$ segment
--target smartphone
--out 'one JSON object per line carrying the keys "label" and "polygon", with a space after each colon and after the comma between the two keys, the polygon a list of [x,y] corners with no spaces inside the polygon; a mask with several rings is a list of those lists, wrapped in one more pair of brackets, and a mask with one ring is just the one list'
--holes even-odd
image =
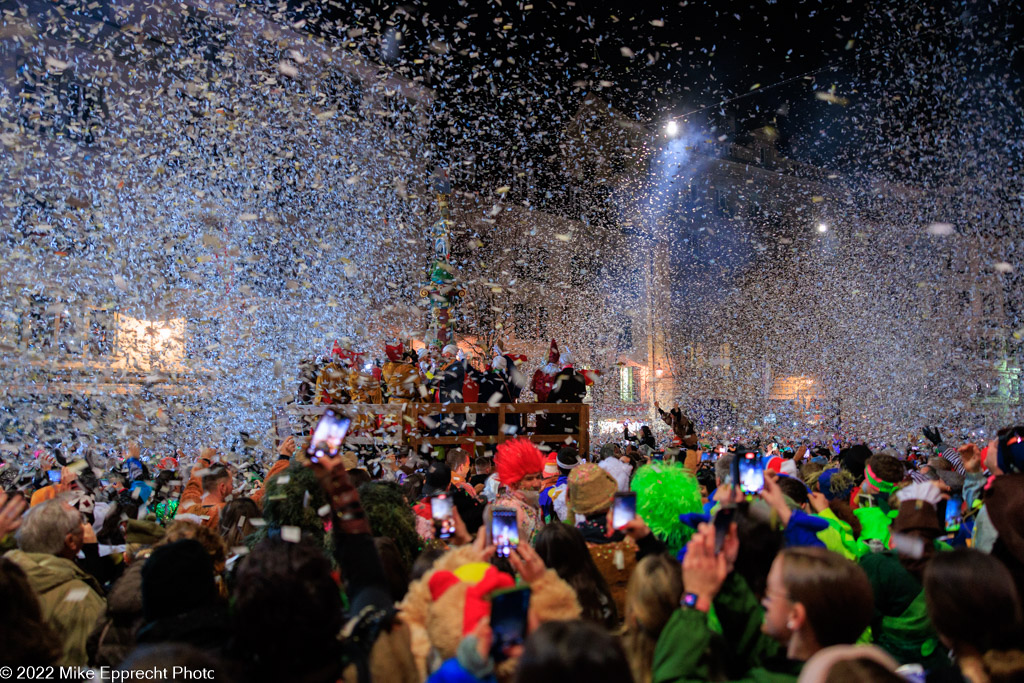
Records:
{"label": "smartphone", "polygon": [[500,557],[509,557],[513,548],[517,547],[519,543],[519,535],[516,510],[512,508],[499,507],[492,510],[491,527],[491,541],[497,547],[496,554]]}
{"label": "smartphone", "polygon": [[61,470],[54,470],[48,470],[47,475],[49,479],[52,483],[61,483]]}
{"label": "smartphone", "polygon": [[323,457],[333,457],[337,455],[343,443],[351,422],[349,418],[336,415],[333,411],[327,410],[318,422],[316,426],[307,452],[312,462],[316,463]]}
{"label": "smartphone", "polygon": [[434,525],[436,537],[445,540],[450,538],[454,533],[455,527],[453,511],[453,499],[446,494],[440,494],[431,498],[431,514]]}
{"label": "smartphone", "polygon": [[945,514],[945,528],[948,533],[956,533],[960,528],[963,520],[961,511],[963,502],[962,497],[958,495],[952,496],[946,501]]}
{"label": "smartphone", "polygon": [[288,437],[292,435],[292,431],[289,417],[282,407],[277,407],[275,410],[275,428],[278,445],[284,442]]}
{"label": "smartphone", "polygon": [[701,454],[701,462],[708,462],[713,460],[714,459],[712,453],[708,452],[705,452]]}
{"label": "smartphone", "polygon": [[110,485],[109,484],[109,480],[103,479],[100,480],[101,487],[105,488]]}
{"label": "smartphone", "polygon": [[491,653],[497,663],[509,658],[511,649],[518,645],[522,645],[525,639],[531,591],[528,585],[504,590],[496,591],[490,595],[491,607],[490,624],[493,635]]}
{"label": "smartphone", "polygon": [[715,555],[719,554],[723,548],[725,539],[735,518],[736,507],[731,505],[727,506],[722,505],[716,513],[713,523],[715,531]]}
{"label": "smartphone", "polygon": [[614,497],[612,525],[614,529],[620,529],[636,517],[637,494],[634,492],[616,492]]}
{"label": "smartphone", "polygon": [[752,451],[745,451],[737,454],[733,462],[734,481],[738,482],[743,492],[747,494],[757,494],[764,488],[764,473],[765,465],[763,456],[759,453]]}

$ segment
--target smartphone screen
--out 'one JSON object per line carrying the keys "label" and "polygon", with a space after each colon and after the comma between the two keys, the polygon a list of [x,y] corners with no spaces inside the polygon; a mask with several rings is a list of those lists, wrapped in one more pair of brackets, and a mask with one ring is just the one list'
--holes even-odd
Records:
{"label": "smartphone screen", "polygon": [[732,506],[721,506],[716,513],[713,523],[715,531],[715,554],[721,553],[724,543],[724,541],[734,520],[736,508]]}
{"label": "smartphone screen", "polygon": [[701,454],[701,461],[704,462],[712,461],[713,457],[712,453],[708,452],[705,452]]}
{"label": "smartphone screen", "polygon": [[492,656],[499,662],[508,659],[512,648],[524,643],[531,592],[527,585],[503,591],[497,591],[491,595],[491,608],[490,625],[493,633],[492,648]]}
{"label": "smartphone screen", "polygon": [[616,529],[620,529],[636,517],[637,494],[633,492],[617,492],[614,497],[612,526]]}
{"label": "smartphone screen", "polygon": [[431,498],[431,514],[434,525],[437,538],[442,539],[448,539],[453,535],[454,531],[453,499],[444,493]]}
{"label": "smartphone screen", "polygon": [[289,418],[283,408],[279,407],[275,409],[275,428],[278,445],[284,442],[291,434],[291,426]]}
{"label": "smartphone screen", "polygon": [[945,514],[945,528],[948,533],[955,533],[960,529],[962,522],[962,515],[961,510],[963,501],[961,496],[952,496],[946,501]]}
{"label": "smartphone screen", "polygon": [[747,451],[737,454],[735,461],[738,472],[737,480],[743,492],[747,494],[757,494],[764,488],[764,460],[762,455],[757,452]]}
{"label": "smartphone screen", "polygon": [[47,473],[49,480],[53,483],[59,483],[61,480],[61,470],[48,470]]}
{"label": "smartphone screen", "polygon": [[336,415],[333,411],[327,410],[315,427],[307,454],[312,462],[318,462],[321,457],[333,457],[337,455],[343,443],[351,422],[349,418]]}
{"label": "smartphone screen", "polygon": [[513,508],[496,508],[492,511],[491,528],[492,543],[497,547],[496,554],[501,557],[509,557],[512,549],[519,545],[519,536],[516,512]]}

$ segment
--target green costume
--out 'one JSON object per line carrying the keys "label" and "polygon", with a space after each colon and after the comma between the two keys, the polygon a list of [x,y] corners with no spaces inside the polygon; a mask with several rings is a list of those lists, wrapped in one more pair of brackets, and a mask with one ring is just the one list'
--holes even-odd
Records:
{"label": "green costume", "polygon": [[901,564],[894,552],[888,552],[867,554],[858,561],[870,580],[875,598],[875,608],[871,626],[874,643],[887,651],[902,664],[919,663],[929,670],[948,666],[948,659],[927,616],[924,591],[921,582]]}
{"label": "green costume", "polygon": [[[681,609],[674,613],[662,631],[654,652],[652,682],[657,683],[676,683],[713,680],[748,681],[760,683],[788,683],[796,680],[803,663],[787,659],[784,647],[761,632],[764,610],[742,577],[735,572],[727,578],[714,602],[714,611],[721,625],[722,635],[717,634],[710,628],[708,615],[695,609]],[[723,653],[720,662],[711,656],[712,651]]]}

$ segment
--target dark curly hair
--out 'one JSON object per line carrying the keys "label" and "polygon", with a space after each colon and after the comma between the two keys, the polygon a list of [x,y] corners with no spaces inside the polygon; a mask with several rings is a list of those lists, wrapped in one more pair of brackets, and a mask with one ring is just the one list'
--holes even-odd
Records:
{"label": "dark curly hair", "polygon": [[359,488],[360,499],[374,535],[378,537],[386,537],[393,540],[403,561],[403,569],[408,572],[420,551],[422,544],[416,530],[415,518],[400,487],[396,484],[384,482],[368,482]]}

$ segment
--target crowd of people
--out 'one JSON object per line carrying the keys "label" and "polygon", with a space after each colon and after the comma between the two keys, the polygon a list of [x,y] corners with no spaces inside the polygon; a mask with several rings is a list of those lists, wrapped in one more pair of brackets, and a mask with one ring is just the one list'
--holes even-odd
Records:
{"label": "crowd of people", "polygon": [[648,428],[583,453],[570,438],[556,450],[542,450],[526,439],[508,439],[491,455],[455,447],[426,454],[401,451],[373,459],[349,450],[328,457],[288,436],[264,465],[241,466],[215,450],[161,459],[130,443],[116,459],[63,461],[50,453],[36,453],[31,467],[0,466],[0,664],[7,666],[77,666],[130,673],[159,667],[211,671],[215,680],[333,682],[612,681],[1024,681],[1024,427],[1006,428],[988,444],[947,444],[937,429],[925,428],[930,447],[893,453],[861,443],[708,443],[680,409],[660,410],[672,440],[661,448]]}
{"label": "crowd of people", "polygon": [[[447,404],[486,403],[494,406],[519,402],[525,390],[540,403],[582,403],[589,384],[593,383],[594,371],[580,371],[574,367],[572,354],[551,340],[547,362],[527,378],[522,369],[527,356],[506,352],[496,344],[482,365],[453,343],[423,346],[418,352],[401,341],[385,345],[385,360],[367,360],[366,354],[334,345],[330,358],[303,362],[303,380],[297,392],[297,403],[324,405],[356,403],[428,403]],[[508,413],[500,426],[496,413],[466,414],[442,413],[438,418],[418,427],[435,436],[521,434],[524,427],[522,414]],[[557,435],[578,433],[579,426],[573,415],[550,412],[537,417],[536,433]],[[379,433],[400,429],[399,425],[385,423],[382,417],[374,424],[363,417],[355,427],[358,431]]]}

